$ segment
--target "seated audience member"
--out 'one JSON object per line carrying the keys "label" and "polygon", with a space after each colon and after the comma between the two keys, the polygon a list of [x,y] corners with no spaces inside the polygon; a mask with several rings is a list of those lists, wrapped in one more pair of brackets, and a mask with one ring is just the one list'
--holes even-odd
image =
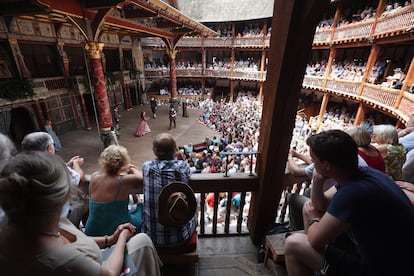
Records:
{"label": "seated audience member", "polygon": [[90,181],[89,188],[90,195],[89,206],[89,214],[85,229],[86,235],[108,235],[114,231],[119,224],[130,222],[139,230],[142,222],[142,204],[137,205],[138,208],[132,213],[128,211],[129,198],[129,194],[142,193],[142,174],[135,166],[130,164],[130,158],[126,148],[122,146],[110,145],[100,154],[99,162],[101,167],[99,172],[93,174]]}
{"label": "seated audience member", "polygon": [[[78,189],[80,182],[85,180],[84,172],[81,167],[84,161],[84,159],[79,156],[73,156],[66,164],[70,173],[72,187],[78,192],[67,202],[62,210],[62,217],[67,217],[71,222],[77,226],[79,226],[80,222],[87,213],[88,212],[87,205],[84,201],[86,200],[85,197],[82,197],[82,193]],[[45,132],[33,132],[26,135],[21,142],[22,150],[27,151],[41,151],[52,155],[56,154],[54,141],[51,135]]]}
{"label": "seated audience member", "polygon": [[361,156],[369,166],[378,170],[385,173],[385,162],[381,154],[378,149],[371,145],[371,134],[368,129],[362,126],[357,126],[355,127],[351,127],[346,129],[346,133],[348,133],[354,140],[357,143],[359,156]]}
{"label": "seated audience member", "polygon": [[[311,195],[311,187],[310,187],[304,191],[303,195],[292,193],[288,195],[289,217],[289,226],[292,231],[303,230],[304,228],[302,211],[304,203],[309,200]],[[311,181],[313,173],[315,167],[311,160],[310,156],[299,153],[292,149],[291,149],[289,153],[288,160],[288,169],[290,173],[294,176],[299,177],[308,177]],[[326,191],[336,184],[336,181],[333,179],[326,179],[323,185],[323,191]],[[358,165],[361,167],[368,166],[366,162],[358,154]],[[304,166],[299,166],[293,159],[293,157],[303,160],[308,165]]]}
{"label": "seated audience member", "polygon": [[158,204],[158,200],[161,190],[166,186],[173,182],[178,181],[188,183],[190,175],[190,170],[189,165],[178,156],[183,154],[178,149],[176,142],[173,136],[167,133],[161,133],[156,136],[153,142],[153,149],[156,159],[144,162],[142,167],[144,191],[144,220],[142,230],[150,236],[155,245],[163,247],[182,244],[189,240],[196,228],[196,217],[192,218],[188,223],[181,227],[168,227],[159,223],[159,217],[157,208]]}
{"label": "seated audience member", "polygon": [[406,151],[403,145],[399,143],[398,138],[398,134],[396,128],[392,125],[388,125],[385,124],[381,125],[375,125],[373,131],[372,138],[375,143],[375,146],[379,151],[384,159],[385,163],[386,174],[390,176],[394,180],[402,180],[402,169],[403,165],[406,160]]}
{"label": "seated audience member", "polygon": [[406,160],[402,168],[403,180],[414,184],[414,128],[414,112],[410,116],[405,129],[398,129],[399,143],[404,146],[407,152],[406,156]]}
{"label": "seated audience member", "polygon": [[410,183],[411,182],[401,181],[396,181],[396,184],[400,187],[410,200],[414,206],[414,184]]}
{"label": "seated audience member", "polygon": [[[302,230],[304,229],[302,213],[302,208],[305,202],[309,200],[310,194],[310,189],[306,189],[302,195],[295,193],[290,193],[287,198],[289,209],[289,226],[292,231]],[[290,174],[295,177],[307,177],[311,180],[312,172],[314,167],[311,160],[309,156],[300,153],[292,149],[291,149],[289,153],[287,166]],[[305,165],[300,166],[294,161],[294,157],[299,159],[303,161]]]}
{"label": "seated audience member", "polygon": [[414,148],[414,113],[412,114],[411,114],[407,123],[406,128],[402,129],[398,129],[398,133],[399,141],[400,144],[403,144],[407,151],[407,152]]}
{"label": "seated audience member", "polygon": [[[155,248],[148,236],[144,234],[134,235],[135,229],[130,223],[119,225],[111,235],[99,237],[88,237],[74,226],[68,219],[61,217],[62,208],[70,196],[71,189],[70,178],[63,160],[56,155],[52,155],[41,152],[21,152],[11,159],[1,172],[0,183],[0,204],[8,218],[8,224],[0,233],[0,265],[2,275],[79,275],[83,276],[104,275],[123,275],[123,265],[125,257],[132,262],[137,271],[135,275],[160,275],[160,261]],[[104,260],[101,249],[112,246],[107,252],[109,256]]]}
{"label": "seated audience member", "polygon": [[0,170],[7,162],[10,159],[16,154],[17,154],[17,150],[13,142],[8,136],[1,133],[0,134]]}
{"label": "seated audience member", "polygon": [[410,150],[406,155],[406,161],[403,166],[402,171],[402,177],[404,181],[407,181],[411,183],[414,183],[414,150]]}
{"label": "seated audience member", "polygon": [[[304,204],[304,211],[305,233],[294,233],[286,238],[284,251],[287,269],[289,276],[302,275],[313,275],[317,272],[328,275],[335,275],[339,272],[344,275],[414,275],[414,267],[411,263],[411,256],[406,254],[414,242],[414,209],[404,192],[386,175],[369,167],[358,167],[358,147],[353,138],[341,130],[329,130],[312,136],[307,139],[307,143],[310,147],[310,154],[315,166],[313,177],[311,200]],[[334,247],[331,242],[343,233],[349,233],[355,243],[359,256],[351,255],[347,252]],[[336,180],[337,184],[323,193],[323,183],[328,177]],[[393,217],[393,227],[384,227],[384,217]]]}
{"label": "seated audience member", "polygon": [[[1,133],[0,134],[0,170],[7,164],[8,160],[12,158],[16,153],[17,155],[17,151],[13,142],[8,136]],[[0,230],[2,226],[6,224],[6,218],[3,210],[0,207]]]}

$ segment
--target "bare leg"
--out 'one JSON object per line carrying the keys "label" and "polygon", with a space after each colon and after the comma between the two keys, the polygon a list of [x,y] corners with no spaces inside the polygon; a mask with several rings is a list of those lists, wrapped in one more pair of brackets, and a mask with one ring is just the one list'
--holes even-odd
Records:
{"label": "bare leg", "polygon": [[314,275],[314,271],[318,271],[322,268],[324,261],[324,252],[318,251],[311,246],[307,238],[307,235],[302,233],[294,233],[285,239],[285,245],[284,250],[285,256],[285,260],[288,273],[289,276],[293,276],[297,275],[299,276]]}

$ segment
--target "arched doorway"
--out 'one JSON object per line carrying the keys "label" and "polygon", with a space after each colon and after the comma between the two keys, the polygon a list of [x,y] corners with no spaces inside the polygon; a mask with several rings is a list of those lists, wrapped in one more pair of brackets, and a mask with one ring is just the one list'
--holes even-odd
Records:
{"label": "arched doorway", "polygon": [[33,113],[24,107],[19,107],[11,109],[11,123],[9,133],[10,137],[14,142],[17,149],[20,149],[20,145],[22,140],[25,135],[31,132],[40,130],[39,129],[37,124],[34,120],[35,117]]}

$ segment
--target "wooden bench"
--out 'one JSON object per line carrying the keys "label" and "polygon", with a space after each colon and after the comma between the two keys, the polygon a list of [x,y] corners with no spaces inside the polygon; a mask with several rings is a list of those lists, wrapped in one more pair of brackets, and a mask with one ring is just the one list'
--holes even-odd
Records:
{"label": "wooden bench", "polygon": [[198,234],[196,230],[190,239],[186,244],[174,247],[158,247],[157,250],[160,258],[164,265],[179,265],[190,264],[198,262],[197,244],[198,238]]}
{"label": "wooden bench", "polygon": [[[273,266],[273,264],[277,264],[284,263],[284,244],[286,237],[286,232],[284,233],[277,234],[271,235],[267,235],[265,241],[265,252],[264,265],[269,268]],[[294,231],[297,232],[305,232],[302,230],[300,231]]]}
{"label": "wooden bench", "polygon": [[177,254],[159,254],[159,256],[161,260],[164,265],[184,265],[196,263],[198,262],[198,255],[197,251],[192,252]]}

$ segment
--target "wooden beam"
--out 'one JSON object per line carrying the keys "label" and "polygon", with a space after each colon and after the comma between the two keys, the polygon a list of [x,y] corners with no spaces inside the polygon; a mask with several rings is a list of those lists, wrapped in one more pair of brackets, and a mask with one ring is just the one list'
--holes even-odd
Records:
{"label": "wooden beam", "polygon": [[130,10],[124,9],[124,14],[125,18],[142,18],[153,17],[157,16],[157,12],[153,11],[150,11],[145,9],[141,9],[137,8],[137,9]]}
{"label": "wooden beam", "polygon": [[300,92],[306,66],[308,61],[316,26],[329,5],[330,0],[294,0],[290,1],[280,0],[275,0],[273,14],[267,79],[264,85],[264,101],[262,114],[259,148],[260,153],[257,171],[260,178],[259,191],[254,193],[251,203],[248,226],[252,240],[256,244],[260,243],[265,235],[268,228],[275,220],[280,197],[284,188],[282,183],[284,178],[288,152],[291,139]]}

